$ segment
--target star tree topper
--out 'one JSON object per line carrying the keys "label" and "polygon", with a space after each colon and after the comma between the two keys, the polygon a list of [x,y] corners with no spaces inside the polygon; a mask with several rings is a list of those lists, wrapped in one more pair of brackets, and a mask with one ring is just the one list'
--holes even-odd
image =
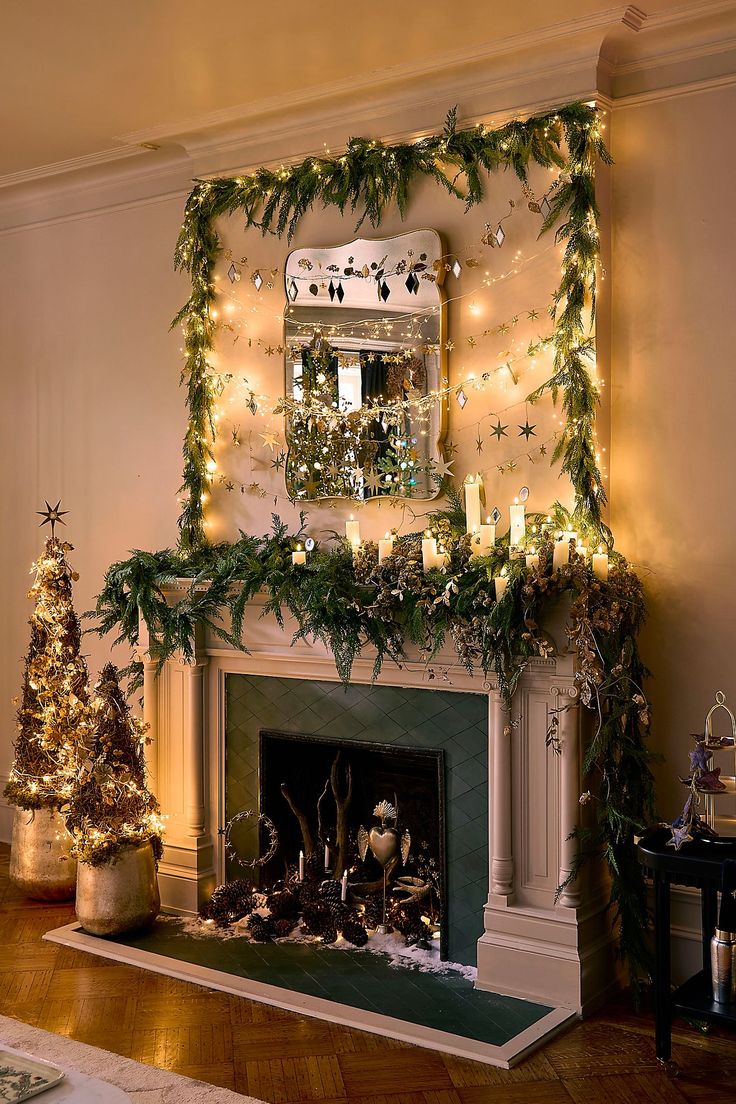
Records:
{"label": "star tree topper", "polygon": [[53,540],[55,536],[55,525],[58,523],[63,525],[67,524],[61,518],[69,512],[60,510],[61,500],[58,500],[56,506],[51,506],[45,499],[46,511],[37,511],[37,514],[44,519],[38,527],[42,527],[46,524],[51,524],[51,535]]}

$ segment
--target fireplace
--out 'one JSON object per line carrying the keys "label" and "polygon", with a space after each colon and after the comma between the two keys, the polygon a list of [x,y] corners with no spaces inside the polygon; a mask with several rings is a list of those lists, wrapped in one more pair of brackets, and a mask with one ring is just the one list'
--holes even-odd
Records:
{"label": "fireplace", "polygon": [[[263,885],[284,877],[286,862],[293,868],[306,844],[294,809],[308,820],[318,864],[324,867],[324,840],[319,840],[317,806],[338,755],[343,790],[346,769],[352,770],[352,797],[347,816],[350,852],[350,895],[361,901],[369,884],[380,880],[381,869],[369,853],[361,864],[357,850],[358,828],[378,825],[372,810],[383,799],[397,806],[399,831],[409,830],[411,846],[408,862],[392,869],[388,887],[390,899],[407,899],[397,878],[410,877],[426,884],[436,875],[436,889],[429,896],[427,914],[438,930],[437,948],[441,957],[475,966],[484,905],[488,897],[488,823],[487,702],[484,695],[418,688],[353,685],[346,688],[335,682],[229,674],[226,680],[225,823],[246,808],[266,814],[278,829],[278,854],[259,872]],[[235,849],[244,855],[263,854],[268,839],[260,838],[256,818],[248,818],[232,832]],[[335,861],[335,801],[330,791],[322,803],[322,834],[329,837],[331,868]],[[227,879],[244,876],[237,859],[226,859],[225,871]]]}
{"label": "fireplace", "polygon": [[[477,964],[477,987],[578,1010],[591,1008],[616,985],[612,934],[607,911],[608,890],[598,868],[592,868],[557,895],[557,887],[568,879],[577,847],[572,832],[581,818],[582,751],[587,735],[578,705],[573,656],[561,650],[554,658],[530,660],[507,713],[496,680],[465,672],[450,649],[434,658],[430,671],[420,655],[410,650],[401,666],[387,665],[375,681],[371,656],[357,658],[347,691],[337,681],[334,660],[322,644],[293,639],[297,626],[287,615],[283,625],[264,613],[267,597],[259,594],[248,604],[243,652],[227,644],[210,627],[199,626],[194,656],[171,658],[158,678],[157,656],[141,623],[141,657],[144,663],[144,714],[153,737],[147,753],[152,784],[167,820],[165,850],[159,873],[163,905],[169,910],[194,915],[228,873],[221,831],[234,811],[260,808],[259,753],[261,731],[311,736],[334,742],[353,741],[399,748],[442,750],[445,762],[445,874],[448,956],[454,962]],[[547,626],[557,641],[565,640],[565,608]],[[556,750],[549,748],[547,735],[554,716],[557,726]],[[181,592],[172,583],[170,600],[175,603]]]}

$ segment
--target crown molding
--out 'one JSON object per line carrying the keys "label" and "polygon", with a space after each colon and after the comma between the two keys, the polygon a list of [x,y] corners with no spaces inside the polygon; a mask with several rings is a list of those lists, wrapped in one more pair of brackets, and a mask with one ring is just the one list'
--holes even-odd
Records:
{"label": "crown molding", "polygon": [[43,179],[70,173],[78,173],[86,169],[104,165],[146,152],[143,147],[131,149],[130,145],[120,144],[109,149],[39,166],[34,168],[18,171],[0,176],[0,188],[10,188],[31,183]]}

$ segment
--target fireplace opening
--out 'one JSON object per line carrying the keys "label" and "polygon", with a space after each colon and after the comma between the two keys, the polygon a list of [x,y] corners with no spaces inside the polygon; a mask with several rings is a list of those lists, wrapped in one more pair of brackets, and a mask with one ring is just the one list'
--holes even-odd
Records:
{"label": "fireplace opening", "polygon": [[425,749],[350,740],[328,739],[301,733],[259,730],[259,811],[275,825],[279,840],[275,855],[259,871],[260,885],[265,888],[299,870],[300,854],[303,858],[305,876],[338,882],[343,896],[372,919],[372,927],[408,930],[410,939],[419,937],[444,959],[448,954],[445,848],[444,750]]}

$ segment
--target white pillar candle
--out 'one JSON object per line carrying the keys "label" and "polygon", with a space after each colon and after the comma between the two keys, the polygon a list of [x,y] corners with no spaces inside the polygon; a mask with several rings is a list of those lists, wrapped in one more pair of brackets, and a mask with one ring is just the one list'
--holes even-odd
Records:
{"label": "white pillar candle", "polygon": [[539,567],[540,558],[533,548],[532,551],[525,556],[527,569],[535,569]]}
{"label": "white pillar candle", "polygon": [[574,531],[567,531],[562,533],[554,545],[553,558],[553,569],[558,570],[569,563],[570,541],[576,539],[577,535]]}
{"label": "white pillar candle", "polygon": [[482,485],[482,481],[479,475],[476,477],[469,475],[466,479],[464,486],[465,494],[466,532],[471,533],[479,531],[481,522],[481,509],[480,496]]}
{"label": "white pillar candle", "polygon": [[298,866],[299,872],[299,880],[304,882],[305,872],[305,859],[303,851],[300,850],[299,855],[299,862]]}
{"label": "white pillar candle", "polygon": [[359,545],[361,540],[360,535],[360,528],[359,521],[355,520],[351,513],[350,519],[346,523],[346,537],[354,548]]}
{"label": "white pillar candle", "polygon": [[343,873],[341,881],[341,901],[345,903],[347,899],[348,881],[348,873],[346,869]]}
{"label": "white pillar candle", "polygon": [[437,543],[435,538],[431,536],[430,531],[426,531],[422,543],[422,550],[423,570],[426,572],[436,566],[437,548]]}
{"label": "white pillar candle", "polygon": [[523,542],[525,535],[525,505],[520,503],[516,497],[514,503],[510,507],[510,521],[509,542],[511,547],[519,546]]}
{"label": "white pillar candle", "polygon": [[496,601],[499,602],[503,597],[506,591],[508,583],[508,578],[503,574],[495,577],[494,584],[495,582],[495,589]]}
{"label": "white pillar candle", "polygon": [[302,549],[302,547],[299,543],[296,550],[292,552],[292,565],[306,565],[306,551]]}
{"label": "white pillar candle", "polygon": [[435,559],[435,566],[439,569],[445,568],[448,566],[450,557],[449,553],[444,551],[444,549],[440,548],[437,553]]}
{"label": "white pillar candle", "polygon": [[325,842],[324,851],[324,868],[325,872],[329,871],[330,867],[330,851],[329,844]]}
{"label": "white pillar candle", "polygon": [[587,560],[588,550],[586,545],[581,541],[577,542],[576,550],[577,554],[583,558],[583,560]]}
{"label": "white pillar candle", "polygon": [[387,556],[392,555],[394,538],[389,532],[387,532],[384,539],[379,540],[378,545],[378,560],[380,564]]}
{"label": "white pillar candle", "polygon": [[609,559],[607,553],[601,545],[596,553],[594,553],[592,559],[592,566],[595,577],[602,581],[607,581],[609,572]]}
{"label": "white pillar candle", "polygon": [[481,524],[479,532],[481,554],[487,554],[495,544],[496,536],[496,526],[491,521],[490,517],[488,517],[485,524]]}

